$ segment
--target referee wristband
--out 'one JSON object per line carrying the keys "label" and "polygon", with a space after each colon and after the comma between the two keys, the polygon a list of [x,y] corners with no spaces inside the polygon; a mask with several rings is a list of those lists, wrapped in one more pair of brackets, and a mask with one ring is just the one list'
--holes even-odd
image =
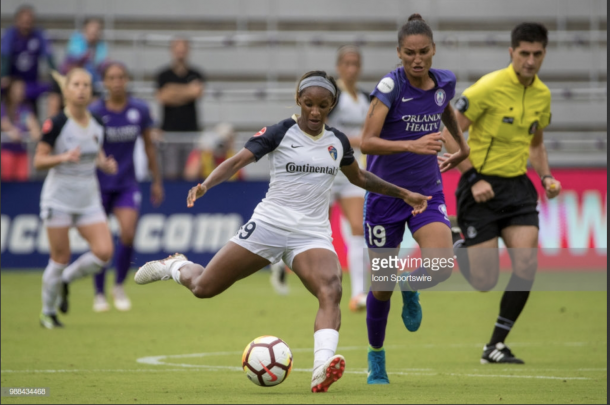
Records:
{"label": "referee wristband", "polygon": [[551,175],[545,175],[541,177],[541,183],[544,189],[546,187],[544,183],[545,179],[549,178],[553,179],[555,178]]}
{"label": "referee wristband", "polygon": [[470,172],[465,173],[465,178],[467,182],[470,186],[472,186],[483,178],[481,176],[474,168],[469,171]]}

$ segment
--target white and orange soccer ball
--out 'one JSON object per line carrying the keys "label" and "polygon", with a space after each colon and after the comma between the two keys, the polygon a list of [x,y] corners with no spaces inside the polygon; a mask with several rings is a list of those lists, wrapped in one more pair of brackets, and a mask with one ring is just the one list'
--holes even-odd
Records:
{"label": "white and orange soccer ball", "polygon": [[284,341],[274,336],[262,336],[255,339],[247,345],[243,353],[242,360],[242,366],[249,380],[257,385],[266,387],[275,386],[283,382],[287,378],[291,371],[293,363],[293,357],[290,349]]}

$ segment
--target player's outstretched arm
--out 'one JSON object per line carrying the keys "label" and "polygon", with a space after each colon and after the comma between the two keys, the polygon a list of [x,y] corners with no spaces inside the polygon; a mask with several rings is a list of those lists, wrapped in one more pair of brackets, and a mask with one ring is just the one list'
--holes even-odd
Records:
{"label": "player's outstretched arm", "polygon": [[445,126],[442,132],[442,139],[445,143],[450,137],[451,146],[447,145],[447,150],[451,152],[438,157],[440,169],[441,172],[445,172],[457,166],[468,158],[470,153],[470,149],[463,136],[463,131],[467,130],[470,124],[469,120],[458,112],[460,116],[459,120],[451,104],[448,104],[440,117]]}
{"label": "player's outstretched arm", "polygon": [[368,191],[401,199],[414,208],[413,214],[416,215],[424,211],[427,206],[427,202],[431,197],[412,192],[385,181],[374,174],[360,168],[355,160],[353,163],[347,166],[343,166],[341,169],[351,183]]}
{"label": "player's outstretched arm", "polygon": [[392,141],[380,138],[380,134],[389,110],[389,108],[377,98],[373,98],[364,124],[360,148],[363,153],[374,155],[385,155],[408,152],[427,155],[435,155],[442,149],[440,133],[434,133],[426,135],[415,141],[405,141],[407,140]]}
{"label": "player's outstretched arm", "polygon": [[244,148],[234,156],[226,160],[213,170],[211,174],[206,178],[204,182],[192,188],[189,192],[187,198],[187,207],[193,207],[195,201],[200,198],[211,188],[229,179],[244,167],[256,161],[254,154],[249,150]]}
{"label": "player's outstretched arm", "polygon": [[545,188],[547,198],[551,199],[557,197],[561,190],[561,183],[552,177],[549,165],[547,152],[543,142],[543,130],[537,130],[530,145],[530,162],[542,180],[542,183]]}

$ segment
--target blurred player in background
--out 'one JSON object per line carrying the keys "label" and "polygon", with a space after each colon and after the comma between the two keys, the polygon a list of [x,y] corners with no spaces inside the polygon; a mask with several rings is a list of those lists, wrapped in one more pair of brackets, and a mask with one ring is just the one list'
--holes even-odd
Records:
{"label": "blurred player in background", "polygon": [[38,141],[40,137],[40,127],[37,119],[29,105],[25,101],[25,82],[20,79],[13,78],[8,82],[8,86],[4,90],[4,99],[1,105],[1,129],[8,139],[3,139],[1,145],[1,177],[2,181],[27,181],[29,177],[29,165],[27,149],[25,142],[29,140]]}
{"label": "blurred player in background", "polygon": [[[358,81],[361,70],[362,56],[359,48],[354,45],[346,45],[339,48],[337,55],[336,66],[338,77],[337,84],[339,88],[338,103],[330,113],[327,120],[329,126],[336,128],[347,136],[354,151],[354,155],[357,161],[361,162],[360,144],[362,129],[370,103],[368,94],[358,88]],[[365,248],[363,226],[364,190],[350,183],[343,173],[338,173],[333,184],[332,197],[331,203],[338,202],[345,217],[349,222],[351,234],[344,237],[348,251],[348,266],[350,274],[351,288],[350,310],[357,311],[366,309],[366,295],[364,291],[364,252]],[[284,295],[288,293],[286,278],[285,266],[283,262],[279,262],[271,266],[272,277],[271,281],[277,293]]]}
{"label": "blurred player in background", "polygon": [[198,298],[211,298],[223,292],[237,281],[253,274],[269,264],[283,259],[299,277],[307,288],[320,301],[314,328],[314,367],[311,385],[312,392],[326,392],[329,386],[343,375],[345,364],[343,356],[335,355],[339,339],[341,287],[341,270],[332,242],[328,212],[332,184],[338,171],[342,171],[352,183],[372,191],[393,196],[414,207],[414,213],[422,212],[426,208],[428,197],[397,187],[360,168],[355,160],[348,138],[341,132],[324,124],[330,111],[337,103],[338,88],[333,78],[320,70],[304,74],[297,87],[296,98],[301,114],[264,128],[247,142],[244,148],[238,154],[222,163],[203,183],[192,188],[186,201],[189,208],[211,188],[227,180],[240,169],[268,154],[271,165],[271,181],[267,195],[257,207],[251,219],[212,259],[206,268],[188,261],[183,255],[177,254],[164,260],[149,262],[138,270],[134,279],[140,284],[171,279],[186,287]]}
{"label": "blurred player in background", "polygon": [[[372,93],[373,97],[363,131],[362,151],[367,154],[367,169],[387,181],[432,197],[427,210],[420,215],[414,216],[411,209],[399,200],[371,192],[367,193],[365,205],[365,234],[371,258],[380,255],[374,248],[392,249],[396,257],[403,238],[406,224],[421,249],[435,249],[431,254],[447,260],[453,259],[451,231],[446,209],[441,175],[436,155],[441,149],[440,125],[442,121],[461,148],[444,163],[453,167],[467,157],[469,149],[458,126],[450,100],[454,97],[456,78],[451,71],[431,68],[435,49],[432,31],[419,14],[413,14],[398,33],[398,55],[402,65],[382,79]],[[392,291],[372,290],[367,296],[367,323],[369,342],[369,372],[367,380],[368,384],[388,384],[389,380],[385,369],[385,352],[383,347]],[[453,268],[446,267],[433,271],[421,267],[412,272],[411,276],[430,276],[432,281],[407,282],[401,286],[403,302],[402,318],[407,329],[414,332],[419,328],[422,316],[417,290],[434,286],[450,277]],[[422,256],[428,255],[424,250]]]}
{"label": "blurred player in background", "polygon": [[[214,131],[207,131],[202,134],[198,144],[193,151],[189,154],[184,171],[184,179],[191,181],[202,180],[208,177],[216,167],[226,160],[235,155],[234,147],[235,131],[234,127],[230,124],[226,123],[220,123],[214,127]],[[239,170],[229,181],[243,180],[243,172]]]}
{"label": "blurred player in background", "polygon": [[[362,130],[370,102],[369,95],[358,87],[358,80],[361,72],[362,56],[359,48],[353,45],[345,45],[338,50],[336,65],[338,76],[337,84],[340,90],[336,107],[332,110],[328,117],[328,125],[336,128],[346,134],[354,151],[354,156],[358,162],[363,162],[360,146]],[[339,173],[333,184],[332,196],[334,201],[338,202],[344,215],[350,226],[351,234],[345,235],[344,240],[346,241],[351,285],[351,297],[348,308],[353,311],[366,310],[366,295],[364,291],[364,253],[365,247],[363,225],[364,197],[366,191],[352,184],[343,173]]]}
{"label": "blurred player in background", "polygon": [[56,69],[50,42],[43,30],[35,27],[35,18],[34,9],[27,4],[18,8],[15,14],[15,25],[7,29],[2,35],[1,52],[1,66],[0,73],[2,90],[4,91],[11,77],[18,78],[24,81],[26,85],[26,99],[37,116],[37,98],[51,87],[49,83],[40,82],[38,77],[39,71],[39,59],[44,57],[51,69]]}
{"label": "blurred player in background", "polygon": [[[95,172],[96,166],[108,174],[117,173],[117,163],[113,158],[105,156],[102,146],[105,135],[102,120],[91,115],[87,109],[92,96],[92,82],[90,74],[83,69],[77,68],[69,72],[62,87],[66,106],[62,113],[44,122],[42,138],[37,147],[34,163],[37,170],[50,169],[43,186],[40,201],[41,215],[47,232],[51,257],[43,275],[42,297],[43,305],[40,321],[41,325],[50,329],[63,326],[57,318],[56,305],[61,295],[60,310],[65,314],[68,310],[67,294],[69,282],[101,270],[112,257],[113,248],[111,236],[102,204],[98,182]],[[81,256],[69,266],[70,256],[69,229],[74,226],[87,242],[91,250]]]}
{"label": "blurred player in background", "polygon": [[[118,310],[125,311],[131,309],[131,303],[123,288],[123,283],[130,267],[133,254],[133,241],[135,235],[141,200],[140,188],[135,176],[134,159],[134,147],[139,136],[143,138],[149,169],[152,175],[151,198],[153,205],[157,206],[162,202],[164,195],[162,180],[156,157],[156,148],[151,139],[151,131],[153,123],[148,106],[144,101],[131,97],[127,92],[129,76],[125,66],[118,62],[110,62],[103,73],[103,80],[107,93],[107,98],[93,103],[89,110],[95,115],[101,117],[106,127],[106,136],[103,147],[106,155],[112,155],[118,164],[118,173],[110,175],[98,169],[98,176],[104,209],[108,216],[111,212],[116,217],[120,226],[120,235],[115,254],[115,285],[113,289],[114,305]],[[94,276],[95,290],[93,311],[102,312],[110,309],[105,293],[105,268]]]}
{"label": "blurred player in background", "polygon": [[[522,363],[504,343],[510,331],[527,302],[537,269],[538,228],[537,192],[526,173],[528,158],[539,176],[548,198],[554,198],[560,193],[561,185],[551,174],[546,150],[543,141],[543,129],[551,123],[551,95],[549,89],[537,76],[546,55],[547,30],[542,24],[524,22],[513,29],[509,51],[512,63],[506,68],[486,75],[466,90],[456,104],[458,124],[463,131],[469,130],[470,158],[458,165],[462,175],[456,192],[458,223],[466,239],[456,242],[455,249],[460,271],[473,287],[481,291],[493,290],[499,278],[498,237],[502,238],[508,248],[517,248],[511,251],[513,273],[500,304],[500,310],[490,342],[484,347],[481,363]],[[443,135],[449,152],[458,148],[444,130]]]}

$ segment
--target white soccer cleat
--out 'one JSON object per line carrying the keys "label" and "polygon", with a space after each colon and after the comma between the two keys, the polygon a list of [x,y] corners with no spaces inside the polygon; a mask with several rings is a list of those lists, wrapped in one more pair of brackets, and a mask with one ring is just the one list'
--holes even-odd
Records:
{"label": "white soccer cleat", "polygon": [[345,370],[345,360],[343,356],[339,355],[335,355],[327,360],[324,364],[313,371],[311,386],[311,389],[313,393],[327,392],[330,386],[341,378]]}
{"label": "white soccer cleat", "polygon": [[116,285],[113,290],[114,304],[115,308],[120,311],[129,311],[131,308],[131,301],[127,296],[124,290],[122,285]]}
{"label": "white soccer cleat", "polygon": [[170,268],[172,264],[181,261],[187,261],[187,258],[181,254],[177,253],[165,259],[161,260],[152,261],[139,268],[134,277],[135,282],[142,285],[161,280],[168,280],[172,278]]}
{"label": "white soccer cleat", "polygon": [[93,311],[98,313],[102,312],[106,312],[110,310],[110,306],[104,294],[96,294],[94,298],[93,309]]}

